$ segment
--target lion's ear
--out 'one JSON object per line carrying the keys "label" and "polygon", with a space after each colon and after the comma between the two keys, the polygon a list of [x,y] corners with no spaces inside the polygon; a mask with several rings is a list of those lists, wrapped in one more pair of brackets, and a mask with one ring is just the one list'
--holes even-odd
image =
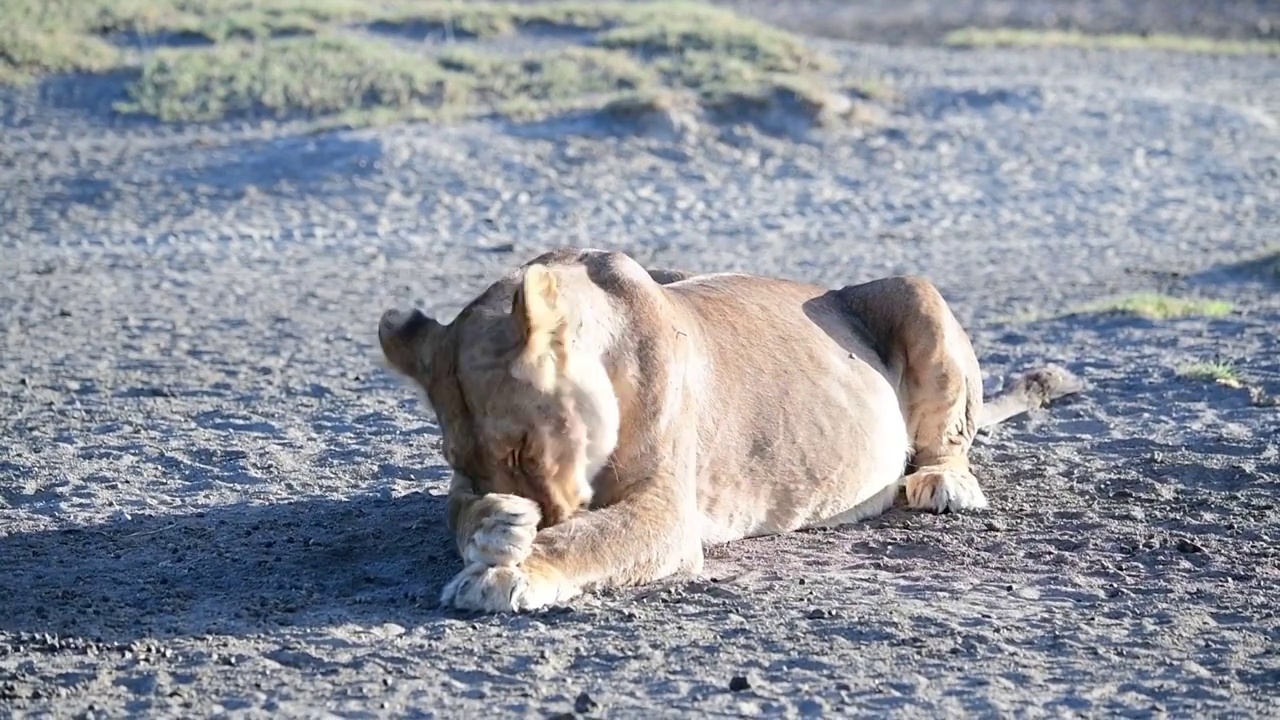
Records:
{"label": "lion's ear", "polygon": [[563,302],[555,274],[546,265],[534,264],[527,267],[513,299],[512,313],[519,331],[522,349],[511,371],[516,377],[527,380],[543,391],[549,391],[555,386],[557,373],[563,369],[566,357],[566,326]]}
{"label": "lion's ear", "polygon": [[378,328],[378,338],[386,360],[396,370],[410,377],[422,380],[430,374],[430,362],[435,342],[439,337],[443,326],[417,309],[406,311],[392,309],[383,313]]}

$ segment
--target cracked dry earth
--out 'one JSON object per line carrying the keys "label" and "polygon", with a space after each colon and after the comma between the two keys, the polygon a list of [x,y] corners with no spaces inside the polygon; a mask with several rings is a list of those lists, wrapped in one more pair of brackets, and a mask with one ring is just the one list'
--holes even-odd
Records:
{"label": "cracked dry earth", "polygon": [[[1280,448],[1280,411],[1265,402],[1280,391],[1280,296],[1274,270],[1245,262],[1280,244],[1280,60],[1110,53],[979,51],[831,44],[853,73],[884,77],[901,95],[881,126],[791,141],[742,128],[710,128],[679,141],[591,133],[572,123],[518,128],[495,122],[294,135],[288,126],[244,124],[175,129],[102,117],[115,87],[5,91],[0,226],[0,714],[19,716],[437,717],[591,715],[630,717],[773,715],[1275,716],[1280,695]],[[441,585],[457,568],[442,527],[446,479],[436,427],[412,391],[382,368],[374,340],[380,310],[413,302],[447,318],[505,268],[560,243],[622,248],[651,265],[767,273],[838,285],[906,271],[933,278],[971,331],[993,389],[1010,373],[1056,361],[1088,380],[1086,392],[983,434],[973,455],[993,508],[965,515],[933,516],[899,510],[855,526],[740,542],[711,551],[705,576],[583,598],[566,609],[520,617],[460,616],[435,607]],[[1228,299],[1236,309],[1226,317],[1167,320],[1059,313],[1102,298],[1145,290]],[[1248,387],[1237,389],[1178,377],[1180,364],[1232,360]]]}

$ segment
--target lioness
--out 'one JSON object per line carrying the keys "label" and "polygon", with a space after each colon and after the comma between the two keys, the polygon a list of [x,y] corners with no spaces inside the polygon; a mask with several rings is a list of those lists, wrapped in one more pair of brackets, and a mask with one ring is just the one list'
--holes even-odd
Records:
{"label": "lioness", "polygon": [[740,274],[696,274],[644,268],[624,253],[564,248],[542,255],[496,281],[446,326],[417,311],[387,310],[377,331],[388,365],[420,385],[441,426],[444,457],[453,470],[447,521],[466,567],[442,589],[442,605],[484,611],[522,611],[562,603],[588,588],[649,583],[679,571],[700,572],[704,547],[741,538],[858,521],[891,508],[901,487],[908,507],[941,513],[988,505],[967,457],[977,430],[1082,388],[1077,378],[1053,366],[1028,374],[984,409],[979,364],[966,334],[933,284],[916,277],[894,277],[833,290],[802,283]]}

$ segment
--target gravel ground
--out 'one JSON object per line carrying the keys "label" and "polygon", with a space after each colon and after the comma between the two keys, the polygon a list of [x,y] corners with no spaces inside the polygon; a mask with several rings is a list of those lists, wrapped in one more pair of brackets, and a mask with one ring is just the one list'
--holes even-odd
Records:
{"label": "gravel ground", "polygon": [[[902,96],[881,126],[797,142],[734,126],[675,141],[599,134],[586,122],[514,127],[490,123],[295,135],[288,126],[246,125],[177,129],[103,118],[118,83],[60,83],[0,96],[0,308],[0,712],[30,716],[440,716],[590,714],[622,717],[871,714],[1270,716],[1280,696],[1280,624],[1273,590],[1280,581],[1280,413],[1265,400],[1280,392],[1280,299],[1275,278],[1240,263],[1280,244],[1280,59],[1100,53],[946,50],[831,44],[854,76],[884,77]],[[412,392],[380,365],[374,330],[383,307],[413,302],[448,317],[503,269],[559,243],[626,249],[648,263],[706,270],[742,269],[839,285],[905,271],[934,278],[970,329],[992,383],[1038,362],[1056,361],[1089,380],[1088,392],[983,435],[974,455],[993,509],[944,518],[897,511],[865,524],[739,543],[714,551],[705,577],[584,598],[570,609],[519,617],[462,616],[435,608],[440,585],[457,569],[442,528],[446,476],[436,429]],[[1228,318],[1155,321],[1055,314],[1105,296],[1145,290],[1208,295],[1237,303]],[[1253,392],[1177,378],[1179,364],[1218,358],[1234,361]]]}
{"label": "gravel ground", "polygon": [[883,43],[926,44],[941,40],[947,32],[965,27],[1079,30],[1090,33],[1165,33],[1239,39],[1280,37],[1280,3],[1276,0],[951,0],[945,3],[934,0],[715,0],[721,4],[754,14],[789,30],[827,37]]}

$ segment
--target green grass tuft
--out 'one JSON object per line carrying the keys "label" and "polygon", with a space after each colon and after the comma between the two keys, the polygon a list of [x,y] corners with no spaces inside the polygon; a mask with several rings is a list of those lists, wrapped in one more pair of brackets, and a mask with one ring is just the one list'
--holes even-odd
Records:
{"label": "green grass tuft", "polygon": [[1246,54],[1280,55],[1280,41],[1266,40],[1225,40],[1203,37],[1156,34],[1145,35],[1127,34],[1087,34],[1073,31],[965,28],[947,33],[943,43],[955,47],[1031,47],[1040,48],[1063,47],[1099,49],[1142,50],[1241,55]]}
{"label": "green grass tuft", "polygon": [[1220,361],[1200,362],[1183,365],[1177,369],[1177,375],[1183,378],[1208,382],[1212,382],[1235,388],[1243,387],[1242,380],[1236,368],[1229,363]]}
{"label": "green grass tuft", "polygon": [[1155,293],[1140,293],[1106,301],[1088,306],[1078,311],[1085,313],[1114,313],[1134,315],[1153,320],[1164,320],[1188,317],[1222,317],[1231,313],[1234,308],[1232,303],[1220,300],[1196,298],[1183,298]]}

